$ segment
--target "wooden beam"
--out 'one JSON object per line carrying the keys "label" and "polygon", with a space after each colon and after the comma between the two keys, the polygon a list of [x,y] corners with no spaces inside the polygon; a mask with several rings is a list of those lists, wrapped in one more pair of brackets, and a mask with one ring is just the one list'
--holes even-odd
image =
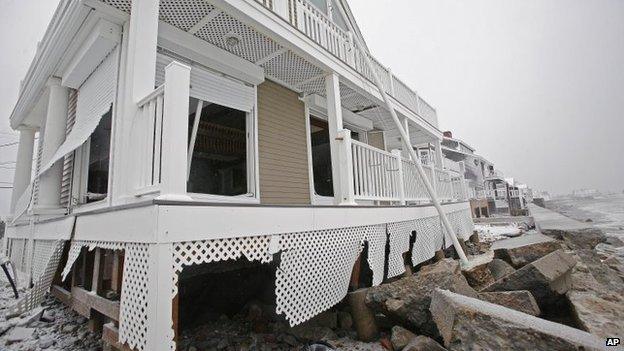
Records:
{"label": "wooden beam", "polygon": [[92,277],[91,290],[96,296],[100,287],[101,277],[101,261],[102,253],[100,248],[99,247],[95,249],[94,256],[94,260]]}
{"label": "wooden beam", "polygon": [[77,303],[83,304],[94,310],[99,312],[105,316],[117,321],[119,320],[120,301],[112,301],[97,295],[96,295],[89,291],[78,287],[73,287],[71,293],[72,306]]}
{"label": "wooden beam", "polygon": [[119,343],[119,335],[118,327],[117,329],[112,323],[108,323],[103,326],[102,336],[102,340],[107,343],[111,346],[116,350],[121,351],[135,351],[124,344]]}

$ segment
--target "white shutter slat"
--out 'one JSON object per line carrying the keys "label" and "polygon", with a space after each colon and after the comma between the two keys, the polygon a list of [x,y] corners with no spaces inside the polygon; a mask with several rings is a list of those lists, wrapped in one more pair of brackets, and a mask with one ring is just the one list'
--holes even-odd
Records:
{"label": "white shutter slat", "polygon": [[[254,88],[229,78],[223,77],[209,71],[196,67],[192,67],[190,81],[190,95],[195,98],[246,112],[250,112],[255,105],[255,92]],[[156,86],[164,84],[164,68],[174,60],[164,54],[158,54],[156,73]]]}
{"label": "white shutter slat", "polygon": [[110,53],[82,85],[79,89],[78,98],[76,108],[76,121],[71,131],[67,136],[65,141],[57,150],[51,158],[45,162],[45,166],[41,169],[40,173],[44,173],[56,162],[60,160],[83,144],[90,136],[98,125],[103,115],[108,112],[114,100],[115,96],[117,81],[117,61],[119,48],[118,47]]}
{"label": "white shutter slat", "polygon": [[[74,153],[70,153],[64,156],[61,185],[61,206],[67,208],[71,202],[71,192],[74,158]],[[69,96],[69,100],[68,113],[66,125],[66,138],[71,131],[76,120],[77,90],[71,89]]]}

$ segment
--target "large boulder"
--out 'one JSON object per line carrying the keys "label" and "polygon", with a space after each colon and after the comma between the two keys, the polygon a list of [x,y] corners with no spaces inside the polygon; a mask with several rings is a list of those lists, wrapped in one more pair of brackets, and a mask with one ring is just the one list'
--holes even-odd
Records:
{"label": "large boulder", "polygon": [[555,351],[582,350],[603,350],[605,340],[583,331],[532,316],[507,308],[469,297],[442,290],[436,290],[433,294],[430,308],[431,313],[447,349],[452,350],[551,350]]}
{"label": "large boulder", "polygon": [[621,295],[609,294],[598,294],[594,292],[586,292],[573,290],[568,292],[566,295],[572,307],[572,312],[580,328],[593,334],[604,338],[624,335],[624,300]]}
{"label": "large boulder", "polygon": [[411,341],[402,351],[447,351],[447,349],[443,347],[436,341],[426,336],[420,335]]}
{"label": "large boulder", "polygon": [[484,288],[482,292],[529,290],[542,308],[555,302],[571,288],[571,274],[572,268],[576,265],[576,261],[571,255],[559,250],[527,265],[513,273],[503,278]]}
{"label": "large boulder", "polygon": [[624,292],[624,283],[617,272],[599,260],[592,250],[580,250],[576,252],[579,262],[572,272],[571,278],[572,286],[566,295],[570,305],[572,315],[579,327],[593,334],[603,337],[611,337],[615,335],[624,335]]}
{"label": "large boulder", "polygon": [[523,246],[496,249],[494,252],[495,258],[501,259],[507,262],[516,269],[518,269],[550,253],[562,248],[560,243],[556,241],[545,241]]}
{"label": "large boulder", "polygon": [[488,263],[488,267],[494,280],[498,280],[510,274],[515,272],[515,269],[508,263],[503,260],[495,258],[490,262]]}
{"label": "large boulder", "polygon": [[592,227],[587,227],[585,228],[570,228],[562,229],[554,228],[540,229],[540,233],[562,241],[569,248],[574,250],[581,249],[593,249],[600,243],[606,242],[607,238],[603,231],[598,228]]}
{"label": "large boulder", "polygon": [[462,272],[470,286],[471,286],[477,290],[479,290],[488,285],[496,281],[495,280],[488,266],[488,262],[471,268],[463,271]]}
{"label": "large boulder", "polygon": [[441,288],[469,296],[477,297],[477,292],[471,288],[462,274],[458,262],[447,258],[432,265],[426,266],[411,276],[393,282],[368,289],[366,304],[376,312],[382,313],[391,319],[397,324],[424,335],[434,336],[438,335],[429,310],[432,292],[437,288]]}
{"label": "large boulder", "polygon": [[479,294],[479,299],[519,311],[534,316],[539,316],[541,312],[534,297],[529,291],[523,290],[519,291],[489,292]]}

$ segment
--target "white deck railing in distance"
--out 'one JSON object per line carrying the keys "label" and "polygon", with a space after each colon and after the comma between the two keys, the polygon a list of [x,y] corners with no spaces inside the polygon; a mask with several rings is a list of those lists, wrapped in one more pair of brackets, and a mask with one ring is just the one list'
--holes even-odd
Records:
{"label": "white deck railing in distance", "polygon": [[[429,197],[426,188],[416,169],[416,166],[413,161],[404,159],[402,160],[403,168],[402,166],[405,196],[405,200],[411,202],[429,202]],[[428,175],[431,180],[431,169],[424,166],[422,167]]]}

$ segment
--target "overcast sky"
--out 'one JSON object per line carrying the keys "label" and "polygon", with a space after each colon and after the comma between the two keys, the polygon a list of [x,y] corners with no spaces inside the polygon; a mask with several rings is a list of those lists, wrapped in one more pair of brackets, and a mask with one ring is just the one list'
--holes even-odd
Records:
{"label": "overcast sky", "polygon": [[[395,0],[384,2],[369,0],[350,0],[352,9],[373,54],[437,108],[442,130],[448,129],[474,147],[508,176],[513,176],[537,188],[561,194],[584,186],[605,191],[624,191],[624,46],[624,0]],[[57,3],[53,0],[0,0],[0,94],[0,145],[17,140],[9,134],[8,119],[17,97],[19,81],[23,78]],[[12,181],[12,164],[3,164],[14,160],[16,147],[0,147],[0,188]],[[6,213],[10,190],[0,189],[0,212]]]}

